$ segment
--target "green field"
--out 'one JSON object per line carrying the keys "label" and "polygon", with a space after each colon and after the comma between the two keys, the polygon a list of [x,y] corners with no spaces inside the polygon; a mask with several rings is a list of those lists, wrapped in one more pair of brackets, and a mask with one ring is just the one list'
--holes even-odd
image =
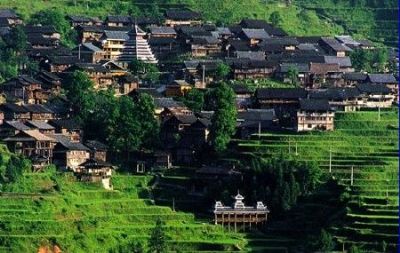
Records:
{"label": "green field", "polygon": [[158,217],[164,221],[170,249],[178,249],[182,252],[187,251],[236,251],[244,248],[246,241],[241,234],[228,233],[220,227],[197,221],[191,213],[174,212],[171,208],[154,205],[148,190],[148,184],[152,177],[145,176],[134,176],[122,175],[113,177],[114,191],[103,190],[99,185],[82,183],[75,181],[74,177],[69,174],[42,173],[36,174],[28,173],[16,183],[22,186],[18,192],[0,192],[0,252],[37,252],[39,245],[58,244],[64,252],[127,252],[119,249],[135,242],[145,244]]}
{"label": "green field", "polygon": [[[381,112],[380,118],[377,111],[346,113],[337,113],[335,121],[336,130],[332,132],[290,133],[268,133],[254,136],[251,140],[244,141],[238,140],[237,146],[243,156],[258,156],[267,157],[273,154],[283,154],[305,161],[315,161],[324,170],[325,174],[338,179],[341,184],[348,186],[351,194],[344,217],[344,223],[331,228],[341,248],[343,243],[347,248],[354,244],[359,246],[363,249],[375,252],[382,252],[382,244],[388,244],[388,249],[395,250],[398,236],[398,194],[399,190],[398,183],[398,121],[397,110]],[[321,210],[322,206],[318,206],[315,210]],[[354,173],[352,179],[351,174],[352,168]]]}

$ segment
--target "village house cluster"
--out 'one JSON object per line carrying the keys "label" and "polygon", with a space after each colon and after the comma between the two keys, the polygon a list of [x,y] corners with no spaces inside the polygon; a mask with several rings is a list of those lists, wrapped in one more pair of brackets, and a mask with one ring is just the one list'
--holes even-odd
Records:
{"label": "village house cluster", "polygon": [[[72,16],[65,17],[78,35],[77,47],[69,49],[60,44],[61,36],[53,26],[24,25],[28,45],[27,54],[29,58],[39,63],[40,70],[32,75],[22,74],[1,84],[0,91],[7,102],[0,106],[1,116],[0,134],[12,151],[23,154],[32,159],[35,168],[39,169],[52,162],[61,168],[74,171],[82,180],[103,182],[108,188],[112,168],[107,159],[107,146],[95,140],[84,140],[82,127],[70,118],[70,111],[62,94],[64,76],[78,70],[86,72],[93,82],[96,90],[113,89],[118,96],[126,95],[132,98],[143,92],[152,96],[156,106],[155,115],[161,123],[161,136],[165,149],[154,154],[153,159],[155,165],[170,167],[171,163],[190,164],[194,163],[202,149],[208,142],[212,115],[212,111],[193,112],[174,98],[185,95],[190,89],[205,89],[217,79],[216,70],[221,63],[229,66],[230,72],[226,78],[233,83],[238,112],[237,125],[237,138],[246,138],[255,133],[267,130],[291,129],[296,131],[333,130],[335,111],[353,111],[362,108],[389,107],[398,102],[398,82],[392,73],[359,73],[354,71],[349,54],[356,49],[374,50],[374,44],[365,40],[356,40],[349,36],[323,37],[302,37],[290,36],[284,31],[262,20],[244,19],[239,23],[222,27],[202,20],[201,14],[190,10],[166,10],[163,20],[151,17],[107,16],[104,21],[94,17]],[[158,65],[163,79],[152,86],[129,73],[128,66],[134,59]],[[291,82],[290,72],[296,69],[297,88],[259,88],[252,90],[240,80],[272,78],[284,83]],[[23,23],[17,14],[10,10],[0,10],[0,35],[5,36],[13,26]],[[173,61],[179,56],[183,57],[181,62]]]}

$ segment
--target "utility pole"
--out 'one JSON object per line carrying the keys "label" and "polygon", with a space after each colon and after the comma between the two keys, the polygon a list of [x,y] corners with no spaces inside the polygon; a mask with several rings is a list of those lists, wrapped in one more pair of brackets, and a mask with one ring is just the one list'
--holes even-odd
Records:
{"label": "utility pole", "polygon": [[330,154],[329,159],[329,173],[332,173],[332,150],[330,147],[329,154]]}
{"label": "utility pole", "polygon": [[291,152],[291,142],[289,138],[289,155]]}
{"label": "utility pole", "polygon": [[354,174],[354,166],[352,166],[351,169],[351,186],[353,186]]}
{"label": "utility pole", "polygon": [[175,199],[173,196],[172,203],[172,209],[175,213]]}
{"label": "utility pole", "polygon": [[295,154],[297,157],[298,153],[298,149],[297,142],[295,142]]}
{"label": "utility pole", "polygon": [[260,139],[261,133],[261,122],[258,122],[258,136]]}
{"label": "utility pole", "polygon": [[202,80],[203,88],[205,88],[206,87],[205,82],[205,66],[203,63],[202,68]]}
{"label": "utility pole", "polygon": [[78,47],[78,58],[80,62],[81,59],[81,44],[82,46],[81,42]]}

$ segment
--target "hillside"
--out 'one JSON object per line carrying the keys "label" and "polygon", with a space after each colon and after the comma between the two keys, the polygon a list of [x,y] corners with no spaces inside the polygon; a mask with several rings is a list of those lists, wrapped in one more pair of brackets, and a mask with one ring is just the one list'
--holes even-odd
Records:
{"label": "hillside", "polygon": [[175,212],[167,207],[155,206],[149,198],[148,185],[151,177],[143,176],[113,176],[114,190],[110,191],[103,190],[100,185],[89,184],[77,182],[74,177],[69,174],[59,174],[50,170],[43,173],[26,173],[15,185],[13,192],[0,192],[0,252],[36,252],[40,246],[57,245],[65,252],[130,252],[134,244],[139,243],[145,245],[158,217],[165,223],[164,227],[171,249],[178,248],[180,252],[202,250],[222,251],[237,250],[246,245],[242,235],[225,232],[219,227],[196,221],[193,214]]}
{"label": "hillside", "polygon": [[134,6],[130,0],[113,1],[109,0],[41,0],[37,1],[19,0],[2,0],[0,4],[0,8],[14,8],[27,20],[35,13],[43,9],[54,8],[67,14],[97,16],[102,18],[111,14],[129,14],[140,16],[147,14],[152,15],[161,13],[164,9],[185,6],[201,12],[206,20],[213,21],[225,26],[238,21],[243,18],[250,18],[269,19],[272,12],[277,12],[281,15],[282,20],[279,26],[292,35],[307,35],[311,36],[324,35],[333,35],[349,33],[362,38],[368,38],[374,41],[383,42],[389,45],[397,45],[397,33],[398,29],[397,18],[398,3],[394,1],[386,1],[374,3],[358,1],[337,1],[332,0],[316,1],[295,0],[288,6],[287,1],[273,0],[262,1],[258,0],[240,1],[227,0],[221,1],[195,1],[191,0],[179,1],[175,0],[165,1],[136,1]]}
{"label": "hillside", "polygon": [[[243,156],[258,156],[267,157],[273,154],[285,153],[289,160],[292,155],[300,160],[317,162],[327,175],[338,179],[340,183],[348,189],[348,201],[341,215],[336,218],[327,214],[338,215],[339,207],[329,204],[332,200],[332,193],[318,193],[310,200],[303,200],[290,214],[291,219],[285,221],[278,227],[273,230],[279,234],[293,234],[296,228],[304,228],[302,234],[312,233],[321,224],[329,225],[339,244],[338,250],[343,243],[345,248],[356,245],[365,250],[370,250],[374,252],[393,252],[397,248],[398,228],[397,216],[398,206],[398,148],[397,111],[385,111],[380,114],[376,111],[364,111],[366,112],[338,113],[335,122],[336,130],[332,132],[321,133],[295,134],[289,133],[265,134],[248,141],[238,141],[238,149]],[[382,249],[384,244],[388,244],[387,251]],[[352,169],[354,173],[352,178]]]}

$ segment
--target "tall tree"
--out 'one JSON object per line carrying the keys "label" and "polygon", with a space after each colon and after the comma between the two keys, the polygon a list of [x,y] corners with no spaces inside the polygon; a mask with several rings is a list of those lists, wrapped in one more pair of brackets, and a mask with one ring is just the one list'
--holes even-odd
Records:
{"label": "tall tree", "polygon": [[275,12],[272,12],[269,18],[269,20],[273,26],[280,26],[283,21],[283,20],[279,12],[277,11],[273,11]]}
{"label": "tall tree", "polygon": [[71,74],[65,79],[65,84],[66,94],[68,99],[71,103],[73,109],[75,113],[81,117],[81,119],[85,119],[89,116],[88,114],[94,107],[94,94],[93,90],[94,84],[93,82],[85,72],[80,71],[76,71]]}
{"label": "tall tree", "polygon": [[151,237],[149,239],[148,243],[149,249],[148,253],[162,253],[167,252],[166,243],[166,236],[164,231],[162,219],[158,218],[156,222],[156,224],[151,233]]}
{"label": "tall tree", "polygon": [[292,85],[297,86],[298,84],[299,79],[298,77],[299,73],[298,69],[292,66],[290,66],[287,73],[288,77],[289,78]]}
{"label": "tall tree", "polygon": [[227,78],[231,71],[231,70],[230,66],[224,63],[221,63],[217,65],[216,72],[216,76],[218,80],[223,80]]}
{"label": "tall tree", "polygon": [[184,100],[184,104],[190,109],[195,112],[199,112],[203,109],[204,103],[204,93],[201,91],[197,89],[192,89],[185,95]]}
{"label": "tall tree", "polygon": [[234,135],[236,128],[236,123],[237,111],[235,105],[235,95],[233,90],[228,84],[224,83],[220,83],[217,88],[214,89],[213,94],[216,104],[214,110],[214,114],[212,118],[211,137],[211,141],[214,148],[218,153],[224,151],[230,141],[232,135]]}

